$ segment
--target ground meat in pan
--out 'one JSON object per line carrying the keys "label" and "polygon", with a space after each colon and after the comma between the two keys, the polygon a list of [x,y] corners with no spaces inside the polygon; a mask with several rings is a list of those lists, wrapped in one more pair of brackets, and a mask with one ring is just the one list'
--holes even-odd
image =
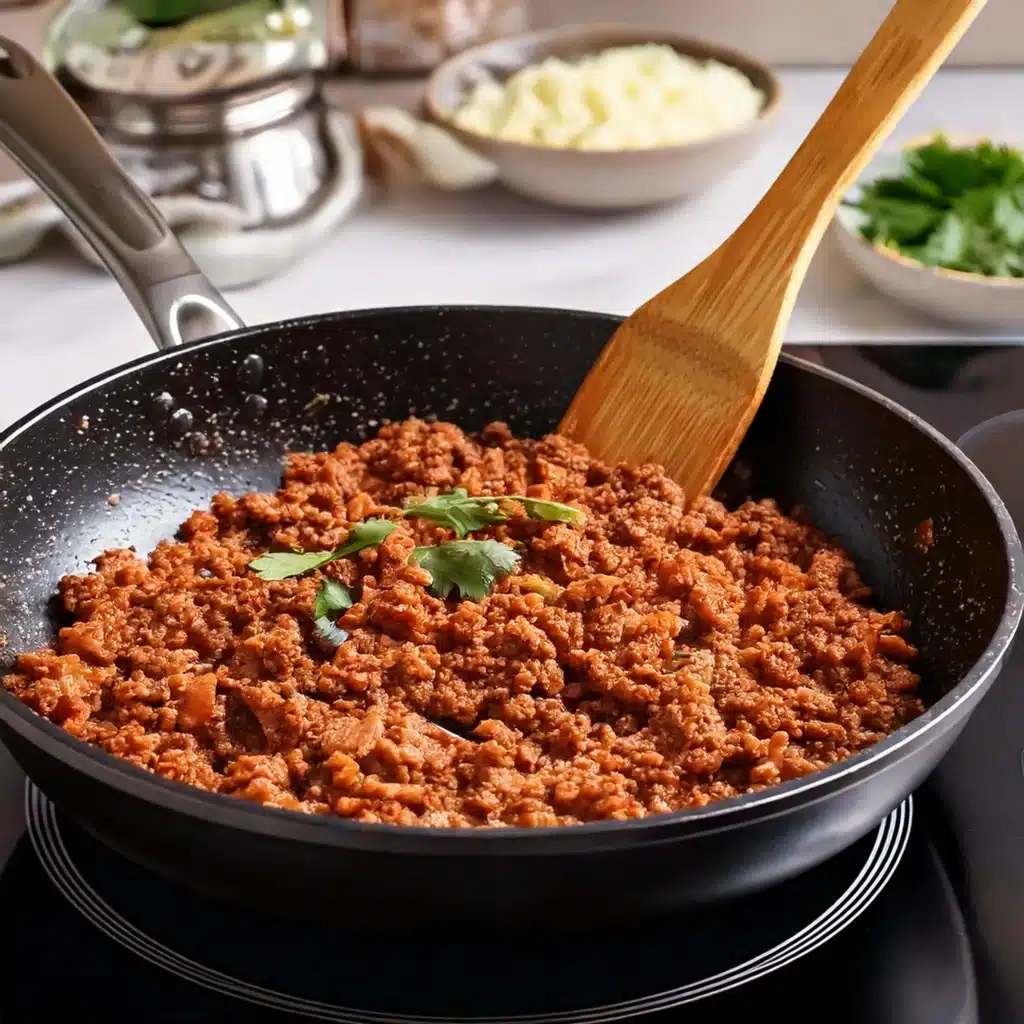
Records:
{"label": "ground meat in pan", "polygon": [[[904,615],[870,609],[867,591],[846,554],[795,514],[787,517],[770,501],[750,502],[733,511],[710,499],[688,512],[681,490],[655,466],[608,468],[565,437],[517,440],[499,423],[472,438],[453,425],[411,420],[385,426],[374,440],[328,453],[292,455],[278,494],[219,495],[182,526],[179,541],[162,543],[145,562],[128,549],[105,552],[92,575],[64,577],[59,590],[74,623],[61,631],[57,650],[22,655],[4,685],[21,700],[77,737],[168,779],[268,805],[365,821],[430,826],[541,826],[635,817],[698,806],[817,771],[876,742],[922,712]],[[439,600],[427,591],[430,575],[409,560],[413,546],[452,540],[451,531],[423,519],[399,518],[396,509],[411,495],[449,492],[457,486],[474,495],[523,494],[573,504],[587,513],[582,526],[515,517],[474,535],[514,543],[523,556],[518,568],[481,601]],[[353,524],[371,517],[395,518],[399,525],[382,543],[299,578],[264,583],[246,566],[268,548],[319,551],[339,546]],[[351,637],[332,652],[314,635],[311,608],[323,574],[351,587],[356,602],[337,622]],[[445,723],[468,738],[456,738],[430,723]]]}

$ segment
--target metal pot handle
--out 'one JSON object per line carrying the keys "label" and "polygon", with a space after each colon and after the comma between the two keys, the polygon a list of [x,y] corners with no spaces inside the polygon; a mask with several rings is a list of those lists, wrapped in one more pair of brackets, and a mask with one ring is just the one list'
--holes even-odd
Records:
{"label": "metal pot handle", "polygon": [[116,161],[90,123],[58,81],[20,45],[0,35],[0,144],[55,202],[96,251],[128,297],[158,347],[164,349],[243,326],[242,321],[200,271],[149,198]]}

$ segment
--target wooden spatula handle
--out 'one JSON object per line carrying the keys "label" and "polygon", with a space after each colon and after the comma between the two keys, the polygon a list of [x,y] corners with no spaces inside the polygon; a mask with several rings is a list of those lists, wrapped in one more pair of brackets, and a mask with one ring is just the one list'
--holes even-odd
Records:
{"label": "wooden spatula handle", "polygon": [[[807,265],[845,193],[985,5],[986,0],[897,0],[884,22],[786,168],[729,244],[770,250],[771,268],[780,278],[793,276],[795,265]],[[798,288],[804,274],[798,270],[791,284]]]}
{"label": "wooden spatula handle", "polygon": [[561,423],[562,432],[582,442],[605,461],[659,461],[692,500],[710,491],[735,453],[767,389],[794,304],[811,258],[845,191],[983,7],[986,0],[899,0],[783,173],[739,229],[694,270],[640,306],[616,331],[574,398]]}

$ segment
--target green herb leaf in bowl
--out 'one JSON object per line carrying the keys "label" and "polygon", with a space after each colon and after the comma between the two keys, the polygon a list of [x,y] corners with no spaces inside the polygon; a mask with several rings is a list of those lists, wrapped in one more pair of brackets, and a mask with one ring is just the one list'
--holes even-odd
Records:
{"label": "green herb leaf in bowl", "polygon": [[880,178],[863,186],[858,196],[845,202],[863,213],[862,233],[874,245],[887,247],[922,264],[986,276],[1024,277],[1024,155],[1019,150],[985,141],[973,146],[955,146],[939,134],[929,143],[906,152],[900,175]]}

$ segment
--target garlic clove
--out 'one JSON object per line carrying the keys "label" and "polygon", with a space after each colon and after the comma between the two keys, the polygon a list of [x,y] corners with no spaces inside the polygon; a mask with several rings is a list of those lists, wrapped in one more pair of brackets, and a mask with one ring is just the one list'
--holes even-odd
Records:
{"label": "garlic clove", "polygon": [[[418,167],[415,153],[407,139],[408,130],[395,130],[392,117],[386,116],[392,112],[390,107],[378,110],[364,111],[357,120],[357,126],[364,153],[364,164],[367,178],[389,185],[423,183],[423,176]],[[380,110],[386,112],[381,117]],[[392,113],[404,113],[396,110]]]}
{"label": "garlic clove", "polygon": [[360,119],[361,136],[368,148],[368,169],[378,177],[411,176],[440,189],[455,191],[476,189],[492,183],[498,178],[498,169],[492,162],[467,147],[441,127],[418,119],[405,110],[392,107],[377,107],[364,110]]}

